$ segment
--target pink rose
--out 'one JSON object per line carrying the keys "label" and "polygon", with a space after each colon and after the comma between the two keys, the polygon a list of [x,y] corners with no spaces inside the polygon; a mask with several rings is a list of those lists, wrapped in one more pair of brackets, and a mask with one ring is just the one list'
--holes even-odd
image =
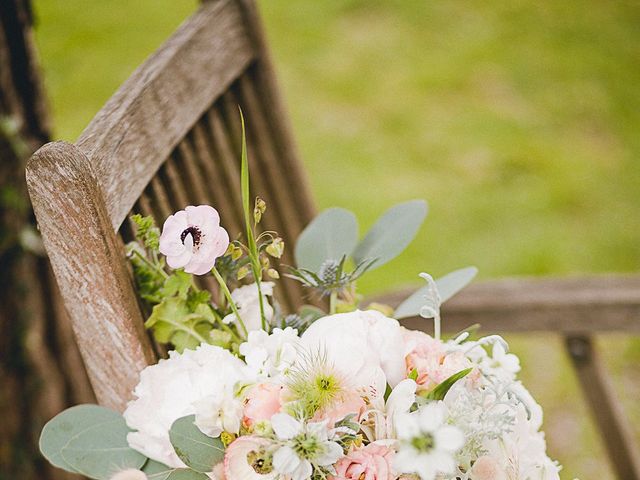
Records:
{"label": "pink rose", "polygon": [[486,455],[478,458],[472,467],[471,472],[473,480],[507,480],[507,476],[504,469],[503,469],[495,458]]}
{"label": "pink rose", "polygon": [[335,464],[336,475],[329,478],[332,480],[393,480],[396,478],[392,470],[391,466],[393,458],[393,452],[389,447],[375,443],[371,443],[365,447],[353,450]]}
{"label": "pink rose", "polygon": [[216,259],[224,254],[229,244],[229,236],[226,230],[220,226],[220,218],[218,212],[213,208],[207,205],[189,206],[184,209],[168,217],[164,223],[159,242],[159,251],[167,257],[167,263],[170,267],[175,269],[184,267],[185,272],[197,275],[207,274],[214,267]]}
{"label": "pink rose", "polygon": [[231,480],[274,480],[280,476],[271,466],[271,455],[268,450],[270,444],[268,440],[259,437],[249,436],[241,436],[234,441],[226,448],[223,464],[224,478]]}
{"label": "pink rose", "polygon": [[358,422],[359,421],[367,406],[362,397],[355,392],[347,391],[343,396],[335,401],[327,408],[317,412],[313,417],[313,421],[318,422],[326,419],[328,424],[331,427],[348,415],[355,414],[354,421]]}
{"label": "pink rose", "polygon": [[247,427],[252,427],[258,422],[265,420],[270,420],[273,415],[279,412],[282,406],[282,395],[284,387],[280,385],[269,383],[263,383],[257,385],[252,388],[247,397],[244,408],[243,424]]}
{"label": "pink rose", "polygon": [[405,346],[405,357],[407,376],[415,370],[417,374],[416,382],[419,390],[430,390],[454,374],[473,366],[470,360],[461,352],[455,352],[447,353],[445,346],[441,341],[437,340],[422,332],[406,330],[403,335]]}

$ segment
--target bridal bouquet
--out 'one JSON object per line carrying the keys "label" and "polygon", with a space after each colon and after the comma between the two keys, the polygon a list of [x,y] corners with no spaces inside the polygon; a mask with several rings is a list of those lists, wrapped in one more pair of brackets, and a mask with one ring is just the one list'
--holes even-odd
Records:
{"label": "bridal bouquet", "polygon": [[[440,305],[474,278],[475,268],[462,269],[437,280],[423,272],[424,286],[394,310],[384,305],[362,305],[354,284],[362,274],[391,260],[409,244],[426,214],[426,203],[417,201],[400,204],[383,215],[361,241],[354,214],[342,209],[327,210],[309,225],[295,244],[296,268],[279,265],[286,244],[274,231],[259,231],[266,204],[258,198],[251,209],[246,151],[243,147],[242,182],[245,233],[232,241],[212,206],[189,206],[167,218],[160,232],[150,218],[132,217],[137,226],[137,241],[127,246],[139,294],[150,313],[146,324],[157,342],[169,346],[168,357],[143,370],[124,415],[95,405],[79,405],[63,412],[46,424],[41,437],[41,452],[55,466],[99,480],[311,480],[393,480],[397,479],[524,480],[558,480],[559,466],[546,455],[541,409],[518,379],[519,361],[500,336],[473,337],[473,328],[445,340],[440,333]],[[276,282],[282,274],[302,283],[311,303],[294,313],[284,313],[277,301]],[[425,317],[425,332],[404,329],[397,319],[418,315]]]}

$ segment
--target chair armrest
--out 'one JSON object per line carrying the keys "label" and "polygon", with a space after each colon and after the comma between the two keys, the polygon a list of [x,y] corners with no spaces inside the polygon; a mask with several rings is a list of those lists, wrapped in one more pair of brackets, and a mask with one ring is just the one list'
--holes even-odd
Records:
{"label": "chair armrest", "polygon": [[[566,333],[617,332],[640,333],[640,275],[595,275],[564,278],[512,278],[486,281],[473,284],[445,303],[442,308],[443,328],[451,332],[460,331],[478,322],[485,332],[531,332],[538,331]],[[410,294],[411,290],[401,290],[378,296],[372,300],[395,307]],[[402,324],[409,328],[430,331],[432,327],[430,321],[419,317],[403,319]]]}

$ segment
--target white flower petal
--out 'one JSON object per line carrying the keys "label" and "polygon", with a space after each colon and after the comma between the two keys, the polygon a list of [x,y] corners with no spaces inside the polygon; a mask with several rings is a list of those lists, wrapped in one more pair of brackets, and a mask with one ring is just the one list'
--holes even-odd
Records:
{"label": "white flower petal", "polygon": [[448,425],[446,425],[436,430],[435,436],[436,448],[451,452],[455,452],[461,448],[465,442],[464,435],[460,429],[456,427]]}
{"label": "white flower petal", "polygon": [[273,455],[273,466],[276,471],[282,474],[290,474],[298,467],[301,462],[300,458],[299,458],[291,447],[285,445],[279,448]]}
{"label": "white flower petal", "polygon": [[287,414],[282,413],[278,413],[271,418],[272,427],[278,438],[282,440],[287,440],[291,439],[302,432],[302,425],[299,421]]}
{"label": "white flower petal", "polygon": [[312,466],[310,462],[306,460],[301,460],[298,466],[291,474],[291,480],[306,480],[310,478],[312,473]]}
{"label": "white flower petal", "polygon": [[338,443],[334,442],[325,442],[323,446],[325,447],[324,451],[321,455],[317,456],[315,460],[318,465],[322,466],[331,465],[337,462],[344,454],[342,447]]}

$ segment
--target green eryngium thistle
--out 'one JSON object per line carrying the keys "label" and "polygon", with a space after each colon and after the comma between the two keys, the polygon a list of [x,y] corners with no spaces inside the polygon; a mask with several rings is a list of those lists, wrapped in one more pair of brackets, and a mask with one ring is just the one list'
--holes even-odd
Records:
{"label": "green eryngium thistle", "polygon": [[292,399],[296,407],[296,411],[305,418],[311,418],[319,411],[331,406],[336,400],[340,399],[346,389],[345,381],[341,375],[329,364],[325,353],[317,352],[315,354],[305,353],[301,354],[301,361],[292,369],[287,386],[292,395]]}

